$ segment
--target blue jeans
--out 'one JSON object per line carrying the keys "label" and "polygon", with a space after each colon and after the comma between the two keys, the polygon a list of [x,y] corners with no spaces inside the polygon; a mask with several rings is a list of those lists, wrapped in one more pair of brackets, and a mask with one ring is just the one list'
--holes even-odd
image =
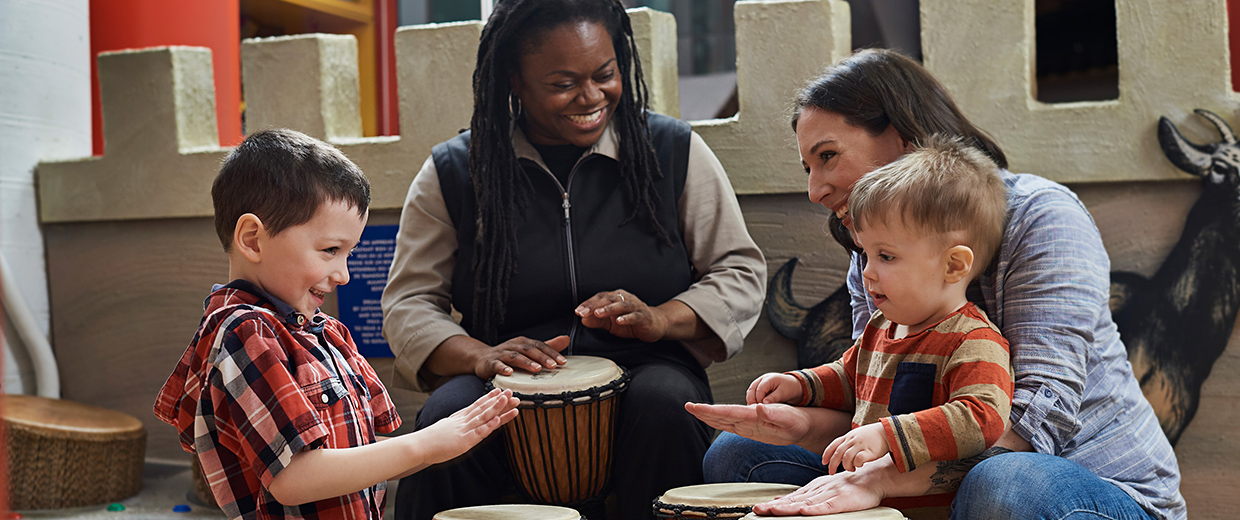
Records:
{"label": "blue jeans", "polygon": [[722,432],[711,445],[703,460],[703,469],[706,482],[761,482],[803,485],[820,476],[827,474],[827,467],[821,463],[821,455],[797,446],[779,446],[767,444],[745,438],[729,432]]}
{"label": "blue jeans", "polygon": [[1149,515],[1135,500],[1114,484],[1104,480],[1077,463],[1060,457],[1038,453],[1019,452],[1002,454],[985,460],[974,467],[963,480],[953,504],[952,519],[1150,519]]}
{"label": "blue jeans", "polygon": [[[1079,464],[1060,457],[1035,453],[1006,453],[985,460],[973,468],[964,478],[953,504],[952,519],[1132,519],[1149,520],[1150,516],[1136,501],[1115,485],[1097,476]],[[712,443],[702,463],[706,482],[769,482],[803,485],[827,472],[820,455],[796,446],[773,446],[724,432]]]}

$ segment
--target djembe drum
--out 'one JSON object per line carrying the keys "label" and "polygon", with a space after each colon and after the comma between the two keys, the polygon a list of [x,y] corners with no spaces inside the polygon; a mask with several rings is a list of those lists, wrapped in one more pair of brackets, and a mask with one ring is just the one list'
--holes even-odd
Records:
{"label": "djembe drum", "polygon": [[524,493],[537,502],[561,505],[575,505],[600,497],[607,483],[611,468],[614,419],[618,395],[627,387],[629,373],[608,359],[588,356],[567,356],[567,364],[555,369],[544,369],[534,374],[519,372],[509,376],[498,375],[489,383],[496,388],[510,390],[520,401],[518,416],[505,426],[509,457],[512,469]]}
{"label": "djembe drum", "polygon": [[[784,516],[778,517],[782,520],[905,520],[906,518],[900,511],[892,508],[882,506],[865,510],[852,512],[823,515],[797,516]],[[751,513],[745,516],[741,520],[758,520],[771,517],[761,517]]]}
{"label": "djembe drum", "polygon": [[582,520],[581,515],[575,510],[563,507],[539,505],[513,504],[509,505],[500,505],[478,506],[459,508],[440,512],[434,516],[432,520]]}
{"label": "djembe drum", "polygon": [[782,484],[758,483],[719,483],[679,487],[668,491],[654,501],[653,512],[656,518],[665,519],[739,519],[750,513],[754,505],[770,501],[797,490],[799,486]]}

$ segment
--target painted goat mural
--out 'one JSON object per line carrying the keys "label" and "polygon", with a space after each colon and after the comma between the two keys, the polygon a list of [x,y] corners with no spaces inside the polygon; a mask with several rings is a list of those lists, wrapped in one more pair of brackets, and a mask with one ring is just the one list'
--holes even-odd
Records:
{"label": "painted goat mural", "polygon": [[1158,271],[1148,279],[1134,273],[1116,272],[1112,274],[1112,313],[1127,347],[1130,362],[1147,399],[1151,402],[1170,441],[1174,444],[1197,411],[1201,388],[1212,367],[1226,347],[1240,307],[1240,145],[1228,124],[1217,115],[1201,109],[1194,111],[1215,125],[1223,140],[1202,146],[1187,141],[1166,117],[1159,119],[1158,138],[1164,154],[1178,169],[1203,178],[1201,195],[1189,212],[1181,237]]}
{"label": "painted goat mural", "polygon": [[[1240,142],[1225,121],[1208,110],[1195,111],[1216,126],[1223,140],[1202,146],[1187,141],[1166,117],[1159,119],[1158,137],[1163,152],[1178,169],[1203,178],[1202,193],[1190,211],[1179,241],[1152,278],[1121,270],[1111,274],[1111,309],[1142,391],[1153,406],[1165,433],[1174,446],[1197,411],[1202,385],[1226,347],[1240,308]],[[791,295],[791,278],[798,259],[792,258],[773,275],[768,288],[767,315],[775,330],[796,341],[799,367],[815,366],[838,358],[851,344],[851,312],[848,292],[844,286],[812,308],[801,307]]]}

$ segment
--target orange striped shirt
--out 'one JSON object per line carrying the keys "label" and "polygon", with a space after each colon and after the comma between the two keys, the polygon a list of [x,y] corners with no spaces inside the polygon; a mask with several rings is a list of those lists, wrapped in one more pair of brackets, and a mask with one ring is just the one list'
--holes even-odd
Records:
{"label": "orange striped shirt", "polygon": [[803,384],[802,406],[817,406],[853,412],[852,428],[879,421],[883,424],[893,460],[901,473],[928,463],[973,457],[993,445],[1008,425],[1014,384],[1007,341],[979,308],[969,302],[932,327],[905,338],[892,339],[893,324],[877,311],[856,343],[838,361],[810,369],[789,372]]}

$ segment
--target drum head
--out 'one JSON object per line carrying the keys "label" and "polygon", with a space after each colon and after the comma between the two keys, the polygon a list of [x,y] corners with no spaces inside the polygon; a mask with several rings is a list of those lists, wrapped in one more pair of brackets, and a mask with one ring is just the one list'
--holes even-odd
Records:
{"label": "drum head", "polygon": [[540,394],[556,394],[584,390],[604,385],[618,379],[623,373],[620,367],[608,359],[591,356],[566,356],[567,364],[555,369],[545,369],[533,374],[515,370],[512,375],[496,375],[492,382],[496,388],[511,390],[517,394],[529,395]]}
{"label": "drum head", "polygon": [[797,490],[799,486],[782,484],[758,483],[718,483],[688,486],[672,489],[663,494],[658,500],[662,503],[696,507],[751,507],[756,504],[764,503]]}
{"label": "drum head", "polygon": [[[886,507],[876,507],[868,510],[852,512],[826,515],[802,516],[785,516],[780,518],[786,520],[901,520],[905,520],[906,517],[898,510]],[[760,517],[752,513],[748,514],[741,520],[758,520],[771,517]]]}
{"label": "drum head", "polygon": [[477,506],[454,509],[438,513],[432,518],[436,520],[581,520],[581,515],[575,510],[562,507],[538,505],[511,504],[505,505]]}

